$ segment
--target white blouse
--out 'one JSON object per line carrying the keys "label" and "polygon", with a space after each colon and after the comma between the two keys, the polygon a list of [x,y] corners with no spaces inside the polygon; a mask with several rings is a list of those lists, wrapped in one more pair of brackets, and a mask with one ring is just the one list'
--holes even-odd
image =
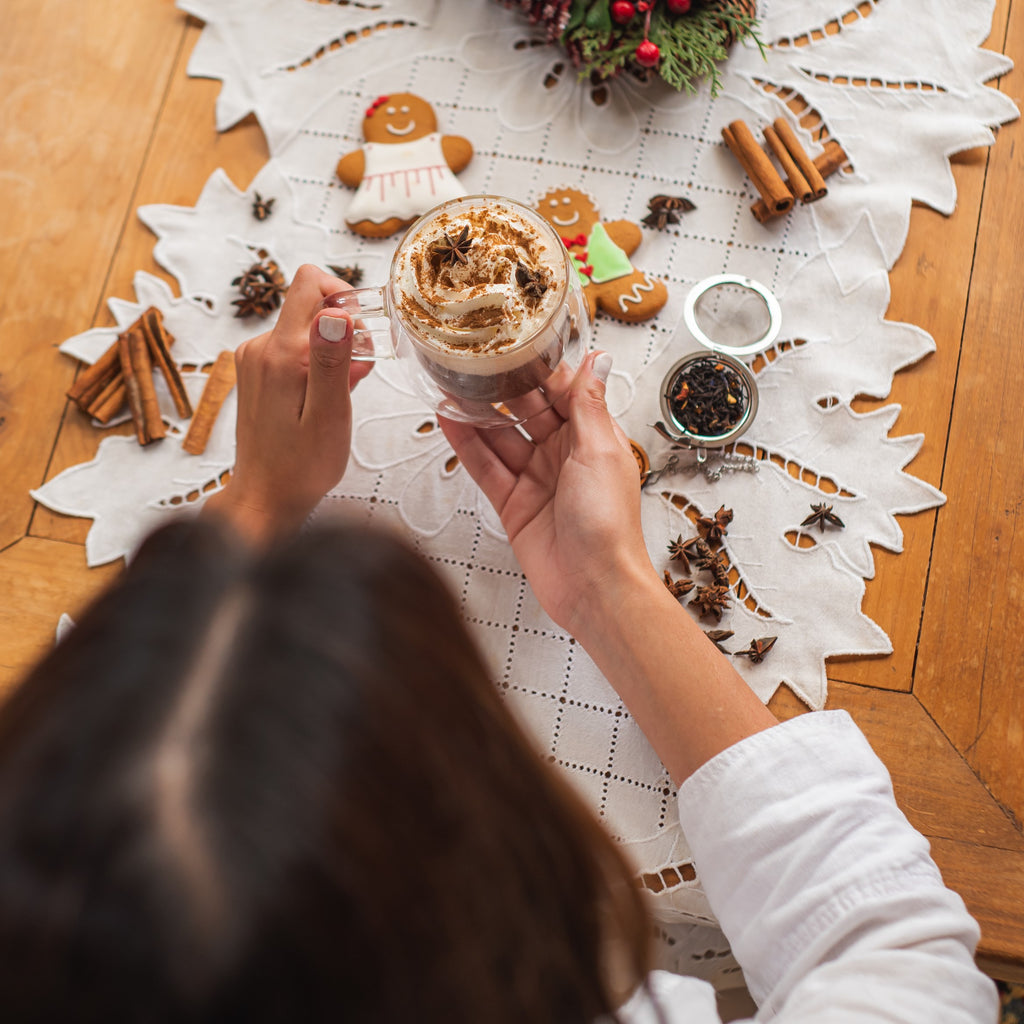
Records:
{"label": "white blouse", "polygon": [[[755,1020],[807,1024],[898,1022],[995,1024],[999,1008],[995,986],[973,963],[979,930],[960,897],[944,886],[925,839],[909,823],[895,803],[888,773],[846,711],[808,713],[743,740],[702,766],[679,790],[679,816],[703,885],[759,1009]],[[650,978],[650,993],[660,1004],[666,1024],[720,1024],[711,985],[697,979],[656,972]],[[621,1010],[627,1024],[656,1024],[659,1019],[647,993],[640,991]]]}

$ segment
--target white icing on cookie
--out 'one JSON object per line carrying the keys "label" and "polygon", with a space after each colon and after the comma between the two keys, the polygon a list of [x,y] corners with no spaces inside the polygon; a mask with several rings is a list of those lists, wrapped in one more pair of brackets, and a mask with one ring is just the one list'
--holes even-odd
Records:
{"label": "white icing on cookie", "polygon": [[652,282],[646,273],[643,282],[636,282],[630,294],[624,294],[619,297],[619,307],[622,312],[628,312],[627,302],[632,302],[638,304],[643,301],[643,297],[639,292],[652,292],[654,289],[654,282]]}
{"label": "white icing on cookie", "polygon": [[366,143],[363,147],[365,162],[364,174],[345,216],[346,224],[355,225],[362,221],[382,223],[392,218],[409,221],[442,202],[466,195],[465,190],[450,169],[444,156],[439,132],[404,143]]}

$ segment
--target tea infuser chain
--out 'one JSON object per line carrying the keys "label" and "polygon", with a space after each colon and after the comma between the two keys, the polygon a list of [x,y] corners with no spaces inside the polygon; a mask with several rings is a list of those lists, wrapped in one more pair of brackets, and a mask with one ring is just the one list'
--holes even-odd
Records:
{"label": "tea infuser chain", "polygon": [[657,482],[664,476],[679,472],[693,473],[702,472],[709,482],[716,482],[725,472],[759,472],[759,461],[755,456],[743,455],[732,452],[711,451],[699,447],[696,451],[696,460],[687,464],[683,464],[678,452],[672,453],[662,466],[651,470],[644,482],[644,487]]}

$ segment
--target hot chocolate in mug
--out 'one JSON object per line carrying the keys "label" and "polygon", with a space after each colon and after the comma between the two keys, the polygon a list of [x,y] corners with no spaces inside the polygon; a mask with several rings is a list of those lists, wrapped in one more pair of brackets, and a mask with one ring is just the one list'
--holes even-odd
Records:
{"label": "hot chocolate in mug", "polygon": [[441,416],[481,425],[508,425],[521,422],[553,404],[564,394],[588,346],[591,327],[579,277],[562,242],[547,221],[527,207],[504,197],[477,195],[447,201],[416,220],[399,243],[384,286],[334,293],[322,305],[346,309],[357,321],[353,342],[354,360],[399,359],[414,390]]}

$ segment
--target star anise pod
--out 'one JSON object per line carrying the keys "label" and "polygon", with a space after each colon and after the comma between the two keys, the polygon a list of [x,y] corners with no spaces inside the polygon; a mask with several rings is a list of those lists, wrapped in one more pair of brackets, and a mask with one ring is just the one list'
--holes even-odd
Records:
{"label": "star anise pod", "polygon": [[643,218],[643,223],[650,228],[664,229],[667,225],[679,223],[679,212],[686,213],[696,209],[695,205],[688,199],[684,197],[661,195],[656,195],[648,201],[649,214]]}
{"label": "star anise pod", "polygon": [[778,637],[770,636],[751,640],[749,648],[743,651],[733,652],[733,656],[744,657],[748,657],[752,663],[760,663],[776,643]]}
{"label": "star anise pod", "polygon": [[832,505],[823,503],[819,504],[811,504],[812,513],[801,522],[801,526],[813,527],[816,523],[823,534],[827,524],[841,528],[845,528],[845,523],[836,515],[832,511]]}
{"label": "star anise pod", "polygon": [[711,517],[700,517],[697,521],[697,527],[707,542],[712,543],[720,542],[722,538],[727,532],[727,528],[733,517],[733,510],[720,506],[719,510]]}
{"label": "star anise pod", "polygon": [[701,537],[697,537],[691,542],[689,552],[690,558],[693,559],[698,569],[708,569],[714,559],[714,553],[707,542]]}
{"label": "star anise pod", "polygon": [[710,572],[716,583],[722,585],[728,585],[729,581],[728,570],[729,572],[729,563],[724,553],[712,553],[709,559],[699,567]]}
{"label": "star anise pod", "polygon": [[358,287],[363,279],[364,273],[361,267],[357,265],[346,266],[328,265],[327,269],[336,277],[344,281],[354,287]]}
{"label": "star anise pod", "polygon": [[664,571],[664,575],[665,585],[673,597],[680,597],[691,591],[695,585],[692,579],[686,578],[675,580],[672,579],[668,571]]}
{"label": "star anise pod", "polygon": [[432,255],[437,262],[438,266],[453,266],[457,263],[466,264],[468,251],[473,246],[473,241],[469,236],[470,228],[468,224],[462,228],[461,232],[454,241],[446,231],[444,235],[444,240],[436,243],[432,250]]}
{"label": "star anise pod", "polygon": [[716,647],[720,651],[725,654],[731,653],[722,647],[722,643],[730,638],[734,635],[734,631],[730,630],[706,630],[705,634],[708,638]]}
{"label": "star anise pod", "polygon": [[266,219],[271,215],[273,206],[275,202],[275,198],[263,199],[257,191],[252,206],[252,211],[255,218],[261,221]]}
{"label": "star anise pod", "polygon": [[729,588],[715,583],[714,585],[702,586],[697,587],[694,595],[691,599],[690,604],[698,609],[701,619],[712,614],[716,620],[720,621],[723,611],[730,606]]}
{"label": "star anise pod", "polygon": [[684,571],[690,572],[690,561],[689,559],[693,538],[684,542],[680,534],[675,541],[669,541],[668,548],[670,559],[681,562]]}
{"label": "star anise pod", "polygon": [[517,261],[515,273],[516,281],[524,295],[537,300],[541,299],[548,288],[548,285],[539,271],[526,265],[522,261]]}
{"label": "star anise pod", "polygon": [[265,318],[281,305],[283,295],[286,290],[285,280],[277,264],[272,259],[262,262],[254,263],[241,275],[233,280],[232,284],[238,287],[241,297],[232,303],[237,307],[235,317],[242,318],[255,315]]}

